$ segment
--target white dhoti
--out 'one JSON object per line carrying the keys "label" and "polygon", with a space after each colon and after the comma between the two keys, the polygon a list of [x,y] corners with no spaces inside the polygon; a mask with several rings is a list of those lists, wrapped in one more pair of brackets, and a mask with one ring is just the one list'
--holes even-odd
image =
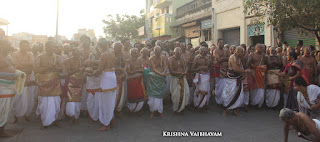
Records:
{"label": "white dhoti", "polygon": [[116,95],[117,83],[116,76],[114,71],[110,71],[112,72],[103,72],[101,77],[100,86],[101,90],[102,88],[102,92],[98,92],[95,94],[97,98],[97,100],[96,102],[99,107],[99,119],[101,123],[105,126],[108,126],[113,118],[114,117],[114,113],[116,102]]}
{"label": "white dhoti", "polygon": [[12,107],[13,115],[16,117],[21,117],[26,115],[28,108],[28,96],[29,98],[28,93],[28,87],[24,87],[21,94],[19,94],[15,93],[13,108]]}
{"label": "white dhoti", "polygon": [[36,114],[39,115],[41,115],[42,123],[43,126],[48,126],[52,124],[53,122],[57,120],[60,110],[60,103],[61,101],[60,96],[51,96],[47,97],[43,96],[39,96],[38,99],[38,105]]}
{"label": "white dhoti", "polygon": [[8,119],[9,115],[9,113],[13,105],[13,98],[0,98],[0,127],[3,127],[6,123]]}
{"label": "white dhoti", "polygon": [[97,102],[99,101],[95,94],[99,92],[98,91],[100,87],[100,76],[98,77],[93,76],[91,77],[87,77],[87,91],[88,95],[87,102],[86,102],[89,115],[92,120],[97,121],[99,118],[99,104]]}
{"label": "white dhoti", "polygon": [[254,105],[258,105],[260,108],[264,102],[264,96],[265,98],[264,93],[265,93],[264,88],[259,88],[254,90],[253,90],[251,95],[250,93],[251,100],[251,104]]}
{"label": "white dhoti", "polygon": [[142,102],[132,103],[127,103],[127,107],[129,108],[130,112],[136,112],[140,111],[143,106],[144,102],[143,100]]}
{"label": "white dhoti", "polygon": [[162,113],[163,111],[163,98],[156,98],[149,96],[148,98],[148,102],[147,102],[149,106],[150,111],[153,112],[158,111],[156,112]]}
{"label": "white dhoti", "polygon": [[78,119],[80,114],[80,107],[81,103],[79,102],[67,102],[66,107],[66,114],[70,117],[75,117],[75,119]]}
{"label": "white dhoti", "polygon": [[317,119],[312,119],[315,123],[316,125],[316,129],[317,127],[318,132],[320,132],[320,121]]}
{"label": "white dhoti", "polygon": [[251,91],[245,91],[244,94],[244,99],[243,104],[246,106],[250,105],[249,104],[250,92]]}
{"label": "white dhoti", "polygon": [[280,99],[280,90],[274,89],[267,89],[266,92],[266,104],[267,106],[273,108],[271,107],[275,107],[277,106]]}
{"label": "white dhoti", "polygon": [[[238,81],[235,79],[226,78],[225,82],[225,86],[222,95],[223,103],[224,107],[227,107],[227,109],[235,109],[239,107],[243,104],[244,98],[243,85],[241,82],[238,87],[237,85]],[[241,94],[236,94],[239,93]],[[240,96],[237,96],[238,95]]]}
{"label": "white dhoti", "polygon": [[87,86],[85,82],[83,85],[83,86],[81,98],[81,103],[80,110],[87,110],[87,104],[86,106],[88,95],[88,94],[86,90],[86,86]]}
{"label": "white dhoti", "polygon": [[[172,107],[174,112],[179,112],[183,111],[185,107],[188,103],[189,99],[189,86],[187,82],[186,77],[180,78],[173,76],[171,76],[170,81],[170,87],[171,97],[173,105]],[[182,91],[184,92],[181,92]]]}
{"label": "white dhoti", "polygon": [[196,84],[196,89],[194,93],[194,99],[193,97],[194,105],[194,106],[198,108],[202,108],[203,106],[208,104],[210,97],[210,77],[209,73],[205,73],[207,74],[201,74],[200,73],[199,78],[195,78],[193,82]]}
{"label": "white dhoti", "polygon": [[216,77],[215,80],[215,99],[217,104],[223,104],[223,101],[222,94],[226,84],[225,81],[226,83],[226,78],[220,78]]}
{"label": "white dhoti", "polygon": [[124,105],[126,100],[126,95],[125,97],[126,91],[126,86],[127,84],[124,80],[122,83],[122,86],[118,86],[117,90],[116,91],[117,96],[116,101],[117,99],[115,106],[116,104],[116,109],[119,113],[121,111]]}

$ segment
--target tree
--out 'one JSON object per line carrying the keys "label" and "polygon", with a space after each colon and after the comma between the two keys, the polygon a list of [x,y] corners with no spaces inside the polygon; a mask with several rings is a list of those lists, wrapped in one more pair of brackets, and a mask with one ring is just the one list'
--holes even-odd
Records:
{"label": "tree", "polygon": [[319,44],[320,44],[320,0],[244,0],[244,12],[248,15],[259,18],[267,17],[268,25],[272,25],[276,28],[280,29],[280,32],[284,32],[283,31],[297,28],[303,33],[312,33],[316,37]]}
{"label": "tree", "polygon": [[108,18],[103,20],[103,23],[107,24],[106,25],[104,28],[104,32],[106,35],[106,37],[113,38],[117,40],[122,40],[126,38],[137,41],[141,39],[140,38],[138,34],[138,28],[139,28],[145,25],[145,17],[144,10],[141,10],[140,12],[140,16],[133,15],[129,15],[125,14],[126,15],[121,15],[117,14],[116,17],[111,16],[113,15],[109,15],[106,17]]}

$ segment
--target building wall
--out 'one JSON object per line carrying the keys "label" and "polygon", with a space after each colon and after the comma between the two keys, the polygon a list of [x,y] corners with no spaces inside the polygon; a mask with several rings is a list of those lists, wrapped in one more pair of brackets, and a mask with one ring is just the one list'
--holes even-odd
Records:
{"label": "building wall", "polygon": [[[213,42],[216,43],[219,38],[223,38],[223,32],[227,30],[238,28],[240,28],[240,44],[245,44],[249,47],[252,43],[252,39],[253,38],[249,37],[248,30],[248,26],[253,24],[253,18],[246,15],[243,11],[244,11],[243,4],[243,0],[213,0],[212,2],[212,6],[214,10],[213,15]],[[268,26],[265,23],[264,28],[264,43],[268,46],[275,46],[273,27],[272,26]],[[259,22],[263,22],[267,23],[267,20],[263,20]]]}

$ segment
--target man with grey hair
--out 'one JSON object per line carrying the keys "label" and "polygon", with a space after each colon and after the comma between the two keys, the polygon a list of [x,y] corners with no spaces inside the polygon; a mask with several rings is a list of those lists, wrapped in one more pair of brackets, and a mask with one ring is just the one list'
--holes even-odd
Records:
{"label": "man with grey hair", "polygon": [[226,116],[226,111],[227,109],[231,109],[233,110],[233,114],[237,116],[241,116],[237,110],[243,103],[244,98],[243,85],[241,80],[242,74],[251,73],[251,70],[244,70],[242,63],[242,59],[244,55],[244,49],[240,46],[239,45],[236,49],[234,54],[229,57],[229,69],[227,73],[227,77],[225,81],[225,87],[223,90],[222,95],[224,110],[222,114],[224,116]]}
{"label": "man with grey hair", "polygon": [[280,110],[279,118],[284,122],[285,122],[284,129],[284,142],[288,142],[288,136],[290,125],[291,125],[299,132],[298,135],[300,137],[307,140],[315,142],[319,142],[320,140],[320,121],[316,119],[312,119],[305,114],[306,113],[291,111],[293,110],[286,108],[284,108]]}

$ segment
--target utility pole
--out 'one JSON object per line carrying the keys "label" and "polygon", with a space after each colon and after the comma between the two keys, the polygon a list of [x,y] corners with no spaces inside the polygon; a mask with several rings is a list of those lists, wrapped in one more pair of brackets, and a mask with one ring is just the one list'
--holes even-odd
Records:
{"label": "utility pole", "polygon": [[59,0],[57,0],[57,13],[56,26],[56,44],[58,41],[58,30],[59,16]]}

